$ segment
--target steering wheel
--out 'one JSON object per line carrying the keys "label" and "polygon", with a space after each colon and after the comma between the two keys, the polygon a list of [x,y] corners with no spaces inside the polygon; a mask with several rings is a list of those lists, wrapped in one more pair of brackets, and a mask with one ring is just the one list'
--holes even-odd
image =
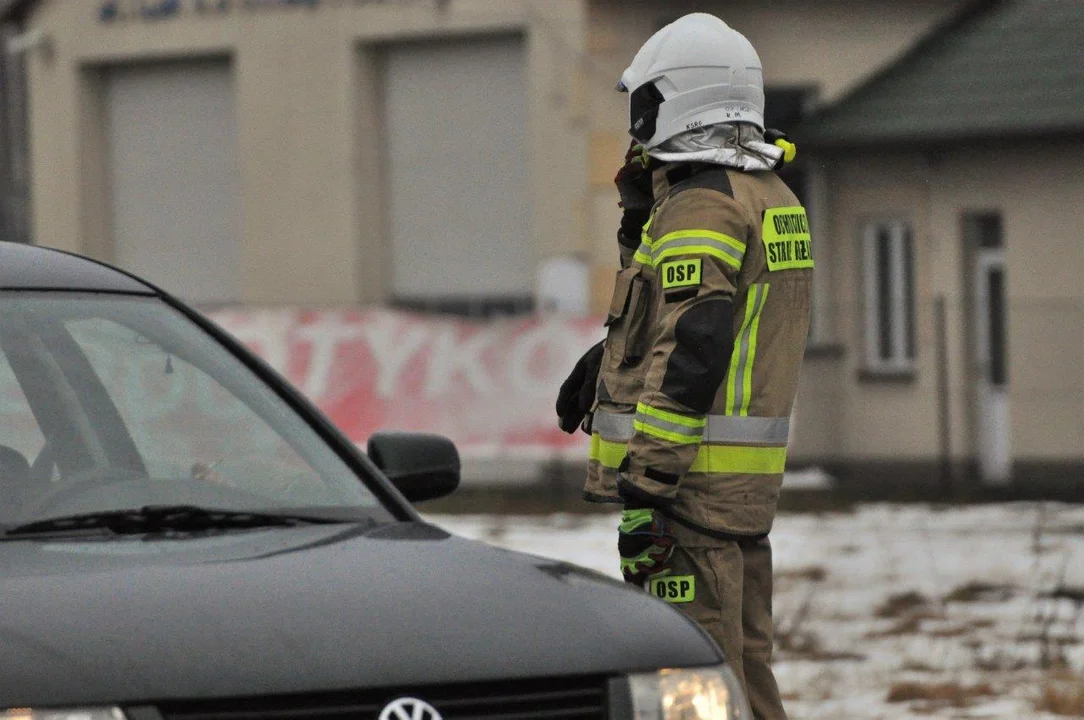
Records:
{"label": "steering wheel", "polygon": [[98,467],[70,474],[57,481],[56,486],[37,499],[29,513],[31,517],[42,516],[68,501],[72,500],[91,491],[122,483],[137,481],[144,482],[148,480],[146,474],[125,468],[107,467]]}

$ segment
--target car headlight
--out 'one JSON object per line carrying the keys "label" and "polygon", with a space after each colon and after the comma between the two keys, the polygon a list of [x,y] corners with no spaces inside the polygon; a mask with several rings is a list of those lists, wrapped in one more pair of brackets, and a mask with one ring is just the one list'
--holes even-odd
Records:
{"label": "car headlight", "polygon": [[727,666],[697,669],[668,669],[653,673],[637,674],[628,676],[628,686],[633,720],[752,720],[752,714],[738,679]]}
{"label": "car headlight", "polygon": [[126,720],[126,715],[118,708],[112,707],[104,708],[70,708],[48,709],[19,708],[0,710],[0,720]]}

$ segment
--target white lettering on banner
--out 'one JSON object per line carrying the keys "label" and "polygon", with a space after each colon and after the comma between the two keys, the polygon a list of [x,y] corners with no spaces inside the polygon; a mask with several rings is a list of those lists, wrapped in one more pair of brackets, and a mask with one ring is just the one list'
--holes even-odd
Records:
{"label": "white lettering on banner", "polygon": [[289,330],[296,322],[296,311],[259,312],[223,311],[215,314],[216,321],[225,327],[240,341],[256,351],[273,369],[282,374],[286,374],[290,355]]}
{"label": "white lettering on banner", "polygon": [[302,391],[309,397],[316,401],[326,398],[330,393],[329,379],[339,343],[346,341],[357,340],[362,337],[362,330],[358,326],[340,322],[322,322],[301,327],[297,335],[311,343],[311,353],[307,372],[301,386]]}
{"label": "white lettering on banner", "polygon": [[376,366],[375,394],[382,399],[394,398],[401,375],[409,362],[425,342],[429,333],[423,327],[409,326],[388,315],[379,315],[363,327],[362,334],[367,343]]}
{"label": "white lettering on banner", "polygon": [[507,365],[508,378],[513,392],[526,397],[532,402],[539,402],[550,397],[585,350],[596,341],[583,338],[579,333],[570,333],[567,325],[553,322],[544,322],[538,326],[530,329],[515,338]]}
{"label": "white lettering on banner", "polygon": [[323,409],[354,440],[360,442],[380,428],[444,433],[467,448],[518,448],[541,452],[581,449],[586,436],[568,436],[556,428],[552,407],[558,387],[581,354],[603,335],[600,319],[539,318],[516,321],[477,322],[443,317],[429,317],[383,309],[345,310],[239,310],[215,312],[215,319],[270,362]]}
{"label": "white lettering on banner", "polygon": [[428,399],[436,399],[448,393],[452,383],[458,374],[464,375],[475,392],[481,395],[490,395],[495,390],[486,367],[483,354],[492,335],[482,331],[476,332],[464,341],[459,341],[457,329],[453,327],[441,327],[436,333],[430,354],[428,369],[422,395]]}

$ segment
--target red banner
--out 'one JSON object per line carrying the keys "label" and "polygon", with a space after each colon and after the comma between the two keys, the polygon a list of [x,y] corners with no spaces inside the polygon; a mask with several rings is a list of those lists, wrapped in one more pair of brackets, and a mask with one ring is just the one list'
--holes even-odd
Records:
{"label": "red banner", "polygon": [[476,457],[516,456],[546,458],[562,453],[585,458],[587,437],[582,433],[570,436],[557,429],[554,402],[559,386],[582,353],[604,335],[599,318],[577,319],[546,317],[478,322],[377,309],[347,310],[244,309],[214,311],[210,317],[260,355],[314,401],[352,439],[361,444],[376,430],[407,430],[438,433],[452,438],[465,455]]}

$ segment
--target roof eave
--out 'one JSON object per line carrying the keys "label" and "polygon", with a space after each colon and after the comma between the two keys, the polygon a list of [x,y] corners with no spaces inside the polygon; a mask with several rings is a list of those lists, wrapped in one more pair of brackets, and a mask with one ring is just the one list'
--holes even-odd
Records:
{"label": "roof eave", "polygon": [[0,0],[0,23],[19,23],[25,21],[39,0]]}
{"label": "roof eave", "polygon": [[1007,141],[1048,141],[1053,138],[1076,141],[1084,140],[1084,125],[1067,125],[1042,128],[1013,128],[1000,131],[986,131],[971,133],[919,133],[831,137],[795,137],[800,149],[810,152],[840,150],[853,148],[894,146],[902,148],[936,148],[962,144],[989,145]]}

